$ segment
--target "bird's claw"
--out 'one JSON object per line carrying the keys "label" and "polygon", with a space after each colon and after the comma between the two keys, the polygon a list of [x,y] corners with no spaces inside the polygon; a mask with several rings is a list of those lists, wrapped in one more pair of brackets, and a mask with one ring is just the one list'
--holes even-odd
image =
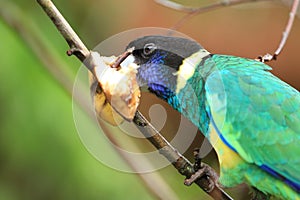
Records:
{"label": "bird's claw", "polygon": [[196,171],[190,178],[185,179],[184,184],[188,186],[197,181],[201,181],[205,182],[205,187],[203,187],[204,190],[209,193],[216,187],[218,181],[218,177],[212,169],[207,165],[203,163],[202,164],[201,168]]}
{"label": "bird's claw", "polygon": [[202,181],[206,183],[204,188],[203,189],[207,192],[209,193],[210,192],[218,185],[218,176],[214,170],[208,165],[202,162],[201,163],[201,159],[199,156],[199,149],[195,149],[194,152],[195,161],[194,166],[195,173],[190,177],[186,179],[185,178],[184,184],[188,186],[197,181]]}
{"label": "bird's claw", "polygon": [[202,169],[200,169],[193,174],[190,178],[185,179],[184,184],[188,186],[189,186],[193,183],[199,178],[203,177],[205,175],[205,171],[202,167]]}

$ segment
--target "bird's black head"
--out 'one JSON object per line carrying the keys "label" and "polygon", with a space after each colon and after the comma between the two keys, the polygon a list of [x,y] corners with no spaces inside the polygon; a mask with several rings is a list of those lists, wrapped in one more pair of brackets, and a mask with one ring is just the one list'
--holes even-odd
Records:
{"label": "bird's black head", "polygon": [[176,37],[172,37],[155,35],[153,36],[147,36],[137,39],[133,41],[128,44],[127,49],[134,47],[134,49],[132,53],[136,60],[135,62],[141,65],[147,63],[152,63],[154,64],[163,62],[167,66],[171,67],[177,70],[182,63],[183,60],[198,51],[202,48],[198,43],[192,40],[184,38]]}
{"label": "bird's black head", "polygon": [[184,60],[203,48],[196,42],[192,40],[184,38],[176,37],[172,37],[155,35],[153,36],[147,36],[139,38],[133,41],[128,44],[127,49],[133,49],[131,57],[134,61],[132,61],[139,66],[137,76],[138,81],[141,86],[147,86],[149,90],[153,92],[158,96],[168,101],[170,97],[174,96],[176,89],[178,76],[178,72]]}

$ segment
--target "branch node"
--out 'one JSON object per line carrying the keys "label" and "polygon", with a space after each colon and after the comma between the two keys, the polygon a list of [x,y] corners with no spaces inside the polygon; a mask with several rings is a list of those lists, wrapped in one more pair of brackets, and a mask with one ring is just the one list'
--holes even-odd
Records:
{"label": "branch node", "polygon": [[268,53],[263,56],[258,56],[255,60],[259,61],[260,62],[266,63],[267,62],[276,61],[278,56],[278,54],[274,54],[272,55]]}
{"label": "branch node", "polygon": [[67,53],[68,56],[72,56],[74,54],[75,48],[72,48],[68,49],[66,53]]}
{"label": "branch node", "polygon": [[72,56],[73,55],[78,56],[82,56],[83,55],[83,51],[79,48],[75,47],[71,47],[68,51],[67,49],[67,52],[66,52],[68,56]]}

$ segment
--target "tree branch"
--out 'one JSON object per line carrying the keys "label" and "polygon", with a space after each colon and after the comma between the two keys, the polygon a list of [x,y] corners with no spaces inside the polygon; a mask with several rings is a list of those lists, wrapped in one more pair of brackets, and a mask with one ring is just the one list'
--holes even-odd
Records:
{"label": "tree branch", "polygon": [[289,14],[289,18],[284,31],[283,31],[281,40],[277,49],[273,55],[272,55],[268,53],[263,56],[260,56],[256,59],[262,62],[269,62],[273,60],[276,60],[279,55],[284,47],[288,38],[290,32],[294,21],[294,19],[296,15],[297,9],[299,5],[299,0],[294,0],[293,3],[291,10]]}
{"label": "tree branch", "polygon": [[51,0],[37,0],[37,1],[44,10],[46,14],[47,14],[61,34],[67,42],[70,48],[71,49],[66,52],[69,56],[73,54],[82,62],[88,57],[90,53],[89,51],[75,32],[69,24],[61,14],[55,6]]}
{"label": "tree branch", "polygon": [[[193,165],[182,155],[153,127],[139,111],[137,111],[134,121],[138,128],[141,132],[159,151],[165,158],[167,158],[178,171],[179,173],[183,175],[188,179],[192,177],[196,172]],[[221,189],[217,183],[214,183],[213,187],[211,187],[211,183],[208,179],[208,177],[216,177],[217,175],[215,171],[208,165],[204,163],[201,163],[201,169],[204,170],[201,177],[192,181],[191,183],[185,182],[186,185],[189,185],[193,183],[197,184],[197,185],[214,199],[219,200],[233,200],[225,191]]]}
{"label": "tree branch", "polygon": [[[167,158],[180,173],[188,178],[190,178],[195,172],[192,164],[184,157],[173,147],[168,143],[166,139],[162,137],[160,133],[143,117],[139,111],[136,114],[134,121],[136,125],[139,129],[150,142],[159,150],[161,154]],[[91,54],[67,22],[54,5],[50,0],[37,0],[47,14],[49,16],[69,45],[70,49],[68,52],[68,56],[73,54],[86,65],[88,64],[83,61]],[[216,184],[214,184],[212,189],[208,187],[212,183],[206,178],[212,174],[216,174],[212,168],[205,164],[202,165],[209,168],[205,175],[194,181],[200,187],[208,194],[215,199],[222,199],[227,200],[232,199]],[[92,72],[90,65],[86,67]],[[207,174],[209,170],[211,174]]]}

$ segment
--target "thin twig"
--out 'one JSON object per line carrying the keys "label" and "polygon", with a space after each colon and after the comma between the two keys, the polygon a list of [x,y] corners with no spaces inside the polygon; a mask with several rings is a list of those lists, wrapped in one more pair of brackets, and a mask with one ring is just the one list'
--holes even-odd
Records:
{"label": "thin twig", "polygon": [[234,5],[247,3],[252,2],[265,1],[267,0],[225,0],[207,5],[208,6],[196,7],[184,6],[184,5],[168,0],[154,0],[155,2],[169,8],[183,12],[190,13],[188,14],[194,13],[198,14],[210,11],[227,6],[232,6]]}
{"label": "thin twig", "polygon": [[279,45],[279,46],[275,52],[273,56],[274,59],[278,58],[277,57],[281,52],[283,48],[286,43],[288,37],[292,27],[297,10],[297,9],[299,5],[299,0],[294,0],[291,10],[289,14],[289,17],[288,22],[284,31],[283,34],[281,41]]}
{"label": "thin twig", "polygon": [[188,20],[193,17],[199,14],[211,11],[229,6],[233,6],[235,5],[253,2],[264,1],[268,1],[266,0],[226,0],[210,4],[209,5],[197,8],[186,6],[179,4],[169,0],[154,0],[158,3],[166,7],[183,12],[188,13],[183,17],[170,29],[175,30],[176,30],[180,27]]}
{"label": "thin twig", "polygon": [[37,1],[44,10],[45,12],[53,22],[62,35],[70,46],[70,50],[67,52],[69,56],[70,55],[74,54],[79,60],[83,62],[89,55],[90,53],[89,51],[75,32],[69,24],[61,14],[55,6],[51,0],[37,0]]}
{"label": "thin twig", "polygon": [[182,4],[177,3],[173,1],[167,0],[153,0],[157,3],[169,8],[176,10],[185,12],[189,13],[193,12],[199,8],[197,8],[191,7],[182,5]]}
{"label": "thin twig", "polygon": [[[135,117],[135,123],[140,130],[156,148],[160,150],[160,153],[168,159],[180,173],[184,175],[189,178],[195,173],[192,164],[188,160],[178,153],[178,151],[169,144],[141,114],[138,110]],[[67,22],[55,7],[53,3],[49,0],[37,0],[47,14],[52,20],[60,31],[62,35],[67,41],[71,49],[70,55],[73,53],[83,62],[89,56],[89,52],[76,34]],[[208,194],[215,199],[222,199],[227,200],[231,199],[216,183],[212,189],[207,189],[211,182],[209,182],[207,178],[204,177],[194,182],[200,187]],[[89,66],[86,67],[93,72]],[[214,172],[214,171],[211,167],[210,169]],[[72,51],[75,49],[75,52]],[[62,19],[55,19],[60,18]],[[73,41],[78,40],[80,41]]]}
{"label": "thin twig", "polygon": [[272,55],[268,53],[263,56],[257,56],[259,57],[255,59],[262,62],[269,62],[277,59],[277,58],[283,49],[285,45],[291,30],[296,14],[298,6],[299,6],[299,0],[294,0],[292,6],[291,10],[289,14],[289,18],[284,31],[283,31],[281,40],[277,49],[273,55]]}

